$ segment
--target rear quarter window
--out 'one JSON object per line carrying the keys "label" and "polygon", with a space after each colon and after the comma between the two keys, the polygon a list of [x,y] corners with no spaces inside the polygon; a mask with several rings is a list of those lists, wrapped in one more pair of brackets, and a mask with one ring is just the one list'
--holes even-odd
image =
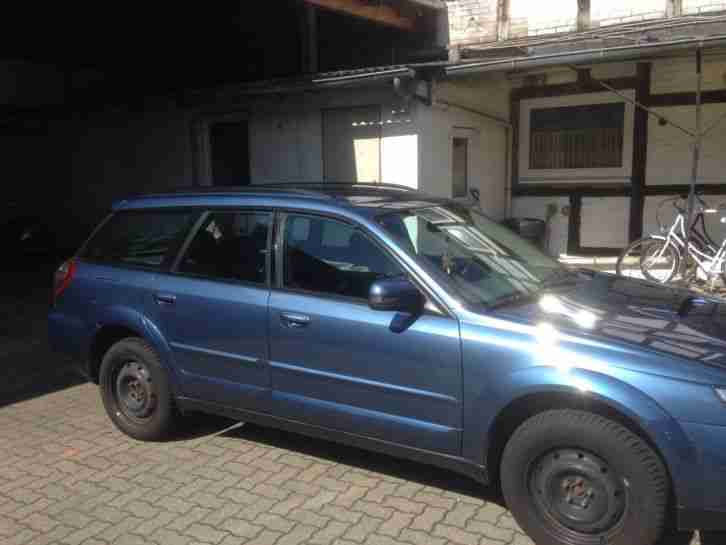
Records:
{"label": "rear quarter window", "polygon": [[145,210],[143,211],[123,211],[115,213],[90,240],[80,254],[82,259],[108,264],[121,265],[154,269],[164,269],[169,267],[181,244],[198,216],[197,212],[186,210],[173,210],[167,211]]}

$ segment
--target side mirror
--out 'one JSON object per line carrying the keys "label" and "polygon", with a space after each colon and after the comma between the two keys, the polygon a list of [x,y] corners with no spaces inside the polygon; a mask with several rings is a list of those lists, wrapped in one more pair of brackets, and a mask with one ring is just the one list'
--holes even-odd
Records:
{"label": "side mirror", "polygon": [[398,278],[388,278],[375,281],[371,286],[369,292],[369,306],[375,310],[407,312],[407,313],[416,314],[420,313],[424,306],[425,301],[423,296],[416,286],[409,279],[400,277]]}

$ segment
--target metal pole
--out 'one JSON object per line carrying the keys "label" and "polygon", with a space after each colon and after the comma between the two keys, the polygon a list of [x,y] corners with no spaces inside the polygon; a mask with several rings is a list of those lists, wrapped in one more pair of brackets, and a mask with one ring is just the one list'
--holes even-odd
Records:
{"label": "metal pole", "polygon": [[702,113],[702,99],[701,95],[702,85],[702,51],[699,47],[696,52],[696,70],[697,74],[696,87],[696,126],[695,135],[693,143],[692,172],[688,200],[686,224],[686,240],[684,254],[684,262],[682,268],[682,274],[685,276],[690,251],[691,225],[693,215],[695,199],[695,190],[697,181],[702,135],[701,119]]}

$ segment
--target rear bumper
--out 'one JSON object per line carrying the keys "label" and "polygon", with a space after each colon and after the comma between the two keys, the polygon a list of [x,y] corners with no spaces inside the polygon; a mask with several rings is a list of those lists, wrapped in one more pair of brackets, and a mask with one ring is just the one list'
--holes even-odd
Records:
{"label": "rear bumper", "polygon": [[51,350],[70,364],[85,378],[90,379],[87,354],[84,348],[86,335],[85,326],[82,321],[69,316],[52,308],[48,316],[48,339]]}

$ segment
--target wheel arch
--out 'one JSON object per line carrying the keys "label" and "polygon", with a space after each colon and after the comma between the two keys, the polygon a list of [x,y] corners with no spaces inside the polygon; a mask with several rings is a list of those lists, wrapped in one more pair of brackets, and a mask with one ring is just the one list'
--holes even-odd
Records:
{"label": "wheel arch", "polygon": [[585,395],[575,390],[547,390],[527,393],[513,400],[500,411],[492,423],[487,438],[486,463],[493,481],[498,479],[499,468],[501,457],[507,442],[516,429],[525,421],[535,415],[549,410],[564,409],[570,409],[591,412],[612,420],[620,424],[643,439],[666,461],[657,443],[641,422],[616,405],[600,396]]}
{"label": "wheel arch", "polygon": [[126,337],[136,337],[144,340],[155,350],[163,367],[168,371],[172,387],[175,391],[178,383],[171,360],[171,350],[157,325],[147,317],[135,310],[127,307],[111,307],[100,316],[88,347],[88,375],[93,382],[98,383],[100,365],[104,355],[112,345]]}
{"label": "wheel arch", "polygon": [[144,338],[140,331],[130,328],[126,325],[122,325],[110,323],[102,325],[96,330],[89,349],[89,361],[88,365],[89,377],[94,383],[98,384],[99,380],[99,369],[104,356],[112,346],[122,339],[131,337]]}
{"label": "wheel arch", "polygon": [[[646,417],[634,412],[629,406],[617,400],[595,392],[584,393],[574,388],[545,388],[527,392],[513,399],[496,414],[487,433],[484,460],[491,481],[494,486],[499,487],[500,466],[505,446],[513,433],[525,420],[544,411],[560,409],[572,409],[590,412],[615,421],[644,440],[661,459],[665,467],[671,487],[669,503],[669,512],[675,516],[675,509],[684,503],[690,504],[695,500],[692,487],[678,477],[683,473],[680,468],[685,464],[697,463],[697,456],[690,441],[675,420],[663,412],[660,419],[654,419],[652,413]],[[656,408],[651,405],[647,410],[652,412]]]}

